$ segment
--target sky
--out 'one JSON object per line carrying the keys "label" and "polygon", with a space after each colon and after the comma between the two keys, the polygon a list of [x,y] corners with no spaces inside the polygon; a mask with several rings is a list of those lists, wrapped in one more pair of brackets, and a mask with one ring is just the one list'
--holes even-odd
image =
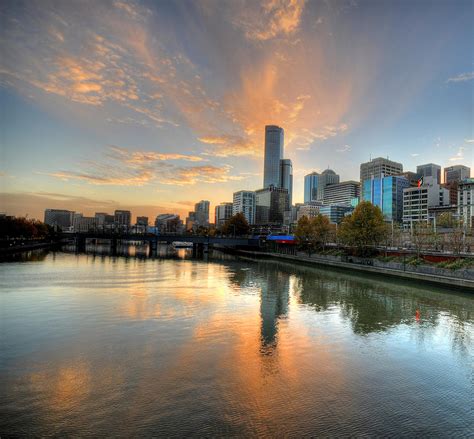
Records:
{"label": "sky", "polygon": [[461,163],[473,167],[474,1],[360,0],[247,0],[87,1],[14,0],[0,3],[0,97],[1,101],[0,212],[43,219],[44,208],[65,208],[91,215],[95,212],[131,208],[133,215],[148,215],[152,221],[158,213],[178,213],[184,218],[198,200],[210,199],[212,212],[216,203],[232,201],[232,193],[238,190],[256,190],[263,186],[264,126],[271,123],[285,129],[285,158],[292,159],[294,176],[293,202],[303,202],[303,175],[331,167],[345,180],[358,180],[360,163],[379,156],[402,162],[405,170],[414,170],[418,164],[434,162],[443,167]]}

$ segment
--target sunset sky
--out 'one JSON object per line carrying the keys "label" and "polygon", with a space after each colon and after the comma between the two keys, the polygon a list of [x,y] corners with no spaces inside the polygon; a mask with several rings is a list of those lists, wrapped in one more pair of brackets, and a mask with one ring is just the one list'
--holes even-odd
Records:
{"label": "sunset sky", "polygon": [[242,189],[254,190],[262,187],[264,125],[275,124],[285,128],[285,157],[293,160],[294,180],[293,202],[303,201],[303,175],[331,167],[345,180],[359,178],[359,163],[380,155],[403,163],[406,170],[415,170],[417,164],[433,162],[443,167],[455,164],[473,165],[474,14],[472,1],[376,1],[232,0],[126,2],[122,1],[2,1],[0,29],[1,42],[0,71],[1,124],[1,211],[43,219],[44,208],[66,208],[89,214],[121,208],[131,208],[134,216],[176,212],[184,216],[199,199],[210,199],[212,212],[216,202],[232,201],[232,192]]}

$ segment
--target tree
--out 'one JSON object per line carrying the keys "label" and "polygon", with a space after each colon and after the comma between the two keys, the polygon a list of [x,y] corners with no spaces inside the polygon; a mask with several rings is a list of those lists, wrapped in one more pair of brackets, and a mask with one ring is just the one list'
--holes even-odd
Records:
{"label": "tree", "polygon": [[310,238],[313,243],[314,247],[324,250],[326,245],[329,240],[330,235],[332,230],[332,227],[328,217],[321,214],[318,214],[310,220],[310,227],[311,231]]}
{"label": "tree", "polygon": [[457,221],[456,220],[453,216],[451,212],[442,212],[436,219],[436,223],[437,227],[444,228],[451,228],[456,225]]}
{"label": "tree", "polygon": [[298,221],[294,234],[299,244],[300,248],[307,251],[310,256],[313,244],[311,240],[312,236],[312,227],[311,222],[307,216],[302,216]]}
{"label": "tree", "polygon": [[222,227],[221,231],[225,235],[231,235],[240,236],[249,234],[250,230],[249,224],[243,213],[239,212],[227,220]]}
{"label": "tree", "polygon": [[359,255],[368,255],[373,252],[374,248],[384,240],[388,231],[380,208],[367,201],[362,201],[355,209],[351,215],[343,219],[339,227],[338,234],[341,242],[349,246],[354,247]]}
{"label": "tree", "polygon": [[417,252],[417,256],[420,257],[421,251],[433,241],[434,232],[432,226],[426,222],[420,221],[413,223],[412,228],[412,242],[414,245]]}

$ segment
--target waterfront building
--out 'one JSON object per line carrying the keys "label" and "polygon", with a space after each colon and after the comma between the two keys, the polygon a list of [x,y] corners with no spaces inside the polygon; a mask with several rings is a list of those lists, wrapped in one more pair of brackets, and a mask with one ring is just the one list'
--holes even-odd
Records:
{"label": "waterfront building", "polygon": [[255,224],[260,225],[280,225],[284,223],[284,212],[289,211],[289,201],[288,192],[286,189],[273,186],[255,191],[256,215]]}
{"label": "waterfront building", "polygon": [[286,189],[288,191],[289,201],[289,206],[293,205],[292,204],[293,179],[292,163],[291,159],[280,159],[280,182],[279,187]]}
{"label": "waterfront building", "polygon": [[372,177],[376,178],[378,177],[395,175],[399,174],[403,172],[403,164],[380,157],[371,160],[360,165],[360,180],[361,184]]}
{"label": "waterfront building", "polygon": [[162,214],[157,216],[155,220],[155,224],[156,230],[158,234],[165,234],[169,233],[178,234],[182,233],[184,228],[183,221],[181,220],[179,215],[170,213]]}
{"label": "waterfront building", "polygon": [[74,213],[73,226],[73,231],[76,232],[84,232],[95,231],[96,229],[96,218],[94,217],[86,217],[84,216],[80,213],[76,213],[75,215]]}
{"label": "waterfront building", "polygon": [[195,211],[194,209],[195,215],[195,223],[199,228],[199,226],[208,227],[209,225],[209,212],[210,202],[206,200],[202,200],[195,204]]}
{"label": "waterfront building", "polygon": [[317,195],[318,181],[320,173],[315,172],[311,172],[313,173],[307,174],[304,178],[304,203],[312,202],[317,200]]}
{"label": "waterfront building", "polygon": [[474,223],[474,178],[468,178],[459,183],[458,190],[458,214],[460,218],[462,218],[464,224],[468,227],[473,227]]}
{"label": "waterfront building", "polygon": [[115,210],[114,215],[114,223],[117,228],[122,229],[126,229],[130,228],[131,222],[131,212],[128,210]]}
{"label": "waterfront building", "polygon": [[384,176],[380,177],[368,179],[363,182],[362,195],[362,200],[371,202],[374,205],[380,208],[386,221],[390,221],[401,222],[403,217],[404,193],[404,189],[410,187],[410,183],[405,177],[399,176]]}
{"label": "waterfront building", "polygon": [[232,215],[239,213],[243,213],[245,217],[249,224],[255,224],[255,191],[246,191],[242,190],[234,193],[233,196],[232,211]]}
{"label": "waterfront building", "polygon": [[270,186],[279,187],[280,185],[280,178],[281,166],[280,162],[283,158],[284,146],[284,130],[280,127],[272,125],[267,125],[265,128],[265,140],[264,163],[264,176],[263,187],[266,188]]}
{"label": "waterfront building", "polygon": [[188,216],[186,219],[185,227],[186,231],[190,231],[194,229],[195,221],[195,212],[190,212],[189,211]]}
{"label": "waterfront building", "polygon": [[223,202],[225,203],[221,203],[215,207],[215,227],[222,227],[226,221],[232,217],[233,207],[233,203],[231,202]]}
{"label": "waterfront building", "polygon": [[323,201],[326,187],[330,185],[336,184],[340,182],[340,176],[330,169],[327,169],[321,173],[318,178],[317,191],[316,201]]}
{"label": "waterfront building", "polygon": [[70,229],[73,225],[73,217],[74,213],[73,211],[57,209],[46,209],[44,213],[44,223],[53,227],[57,227],[65,231]]}
{"label": "waterfront building", "polygon": [[148,217],[146,216],[137,216],[137,218],[136,225],[140,226],[144,226],[147,227],[148,225]]}
{"label": "waterfront building", "polygon": [[114,215],[102,212],[96,212],[95,215],[96,223],[96,227],[97,229],[102,231],[106,230],[113,229],[114,225]]}
{"label": "waterfront building", "polygon": [[437,181],[437,176],[423,177],[423,184],[419,187],[410,187],[403,189],[403,222],[406,224],[422,221],[428,221],[429,217],[428,212],[429,207],[442,206],[450,205],[449,190],[441,186]]}
{"label": "waterfront building", "polygon": [[351,206],[351,199],[360,197],[360,183],[355,181],[347,181],[328,185],[324,188],[323,204],[334,204]]}
{"label": "waterfront building", "polygon": [[349,206],[343,205],[332,204],[330,205],[324,205],[319,208],[319,212],[320,214],[328,217],[330,222],[334,224],[339,224],[345,216],[349,215],[353,210],[353,208]]}
{"label": "waterfront building", "polygon": [[441,183],[441,166],[431,163],[427,164],[417,166],[417,170],[416,171],[420,176],[424,178],[429,177],[433,177],[435,181],[439,184]]}

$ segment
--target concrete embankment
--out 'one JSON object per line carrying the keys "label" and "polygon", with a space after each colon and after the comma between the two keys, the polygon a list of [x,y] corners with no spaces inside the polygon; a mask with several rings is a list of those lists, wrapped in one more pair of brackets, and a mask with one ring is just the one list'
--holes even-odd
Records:
{"label": "concrete embankment", "polygon": [[[300,255],[292,255],[266,252],[242,250],[230,250],[231,253],[254,258],[262,258],[277,259],[295,263],[303,263],[308,265],[332,267],[332,269],[345,271],[350,270],[360,272],[369,273],[376,276],[387,276],[401,278],[417,282],[429,283],[465,291],[474,292],[474,276],[472,270],[464,270],[462,276],[458,275],[445,275],[450,270],[436,269],[431,267],[431,273],[424,273],[413,271],[408,267],[404,267],[406,270],[381,266],[382,264],[377,262],[377,266],[371,265],[366,265],[350,262],[344,262],[315,255],[311,257]],[[228,252],[230,249],[219,249]]]}

